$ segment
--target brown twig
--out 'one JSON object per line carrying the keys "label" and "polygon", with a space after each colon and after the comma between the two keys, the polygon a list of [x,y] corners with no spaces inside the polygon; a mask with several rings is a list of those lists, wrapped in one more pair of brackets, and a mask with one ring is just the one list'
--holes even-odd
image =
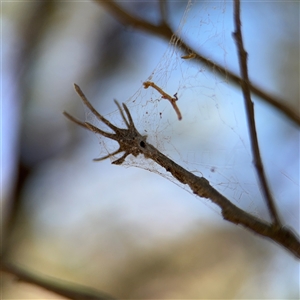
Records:
{"label": "brown twig", "polygon": [[[96,2],[107,10],[118,20],[126,26],[131,26],[135,28],[163,38],[169,42],[174,37],[178,41],[177,45],[181,48],[184,53],[184,57],[192,53],[195,63],[197,61],[235,85],[241,86],[244,80],[232,72],[226,69],[222,66],[206,58],[205,55],[189,46],[178,36],[171,29],[165,22],[157,25],[150,23],[130,14],[113,1],[107,1],[93,0]],[[250,87],[252,93],[278,110],[298,126],[300,126],[300,115],[294,110],[285,105],[289,101],[271,95],[252,83],[251,82]]]}
{"label": "brown twig", "polygon": [[255,122],[254,109],[253,103],[251,99],[250,87],[250,83],[248,75],[247,57],[247,53],[244,48],[242,34],[241,30],[240,9],[240,0],[234,0],[234,18],[235,30],[233,34],[237,47],[238,51],[239,64],[240,68],[241,76],[243,78],[242,85],[242,89],[244,97],[248,127],[249,128],[250,140],[253,158],[253,162],[255,166],[257,175],[260,183],[261,188],[271,216],[273,224],[277,226],[277,227],[281,227],[281,223],[276,207],[274,199],[273,199],[265,173],[264,166],[261,158],[257,135]]}
{"label": "brown twig", "polygon": [[166,93],[159,87],[154,83],[150,81],[147,81],[143,83],[145,89],[146,89],[150,86],[157,90],[162,96],[163,99],[165,99],[169,100],[176,113],[178,117],[178,120],[181,120],[182,118],[181,112],[180,111],[176,103],[176,102],[178,99],[176,93],[173,97]]}
{"label": "brown twig", "polygon": [[34,285],[69,299],[80,300],[103,300],[116,299],[105,293],[77,284],[55,279],[31,272],[14,264],[1,261],[1,271],[12,275],[20,281]]}
{"label": "brown twig", "polygon": [[[284,247],[300,259],[300,243],[299,238],[289,227],[275,227],[267,222],[261,220],[237,207],[210,185],[209,181],[203,177],[199,177],[188,171],[183,168],[167,157],[146,141],[147,137],[140,134],[135,127],[130,112],[124,103],[123,108],[117,103],[122,118],[127,128],[128,129],[118,128],[112,124],[97,112],[95,116],[115,132],[115,133],[108,136],[105,132],[90,124],[79,121],[75,118],[66,113],[65,114],[70,120],[96,133],[112,139],[119,143],[119,149],[112,154],[107,155],[106,158],[112,156],[116,153],[126,152],[120,158],[113,162],[115,164],[122,164],[127,156],[131,154],[135,156],[142,154],[147,159],[151,159],[161,166],[175,178],[182,183],[188,185],[194,193],[200,197],[207,198],[220,207],[223,218],[228,221],[235,224],[240,225],[262,236],[269,238]],[[92,106],[77,85],[76,90],[85,104],[87,103],[90,109]]]}
{"label": "brown twig", "polygon": [[111,1],[94,0],[95,2],[108,9],[114,15],[118,18],[121,23],[126,24],[138,29],[145,30],[153,34],[163,37],[170,36],[172,37],[173,33],[170,27],[162,20],[161,24],[157,25],[151,23],[135,17],[130,14],[126,12],[118,5],[115,2]]}

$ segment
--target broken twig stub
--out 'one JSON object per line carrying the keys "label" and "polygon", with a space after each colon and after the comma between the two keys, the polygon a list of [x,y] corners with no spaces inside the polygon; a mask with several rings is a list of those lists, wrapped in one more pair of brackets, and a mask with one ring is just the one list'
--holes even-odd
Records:
{"label": "broken twig stub", "polygon": [[143,83],[145,89],[146,89],[151,86],[152,87],[158,91],[162,96],[163,99],[165,99],[169,100],[177,115],[179,121],[180,119],[181,121],[182,117],[181,113],[176,103],[177,99],[178,101],[177,93],[175,93],[173,97],[168,94],[165,92],[159,87],[154,83],[150,81],[147,81]]}

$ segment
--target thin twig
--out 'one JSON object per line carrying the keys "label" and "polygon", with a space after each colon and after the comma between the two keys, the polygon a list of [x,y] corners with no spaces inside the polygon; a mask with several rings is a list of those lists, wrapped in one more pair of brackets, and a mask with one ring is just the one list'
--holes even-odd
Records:
{"label": "thin twig", "polygon": [[176,103],[176,102],[178,99],[176,93],[173,97],[168,94],[165,92],[159,87],[154,83],[150,81],[147,81],[143,83],[145,89],[146,89],[150,86],[157,90],[162,96],[163,99],[165,99],[169,100],[176,113],[178,117],[178,120],[181,120],[182,118],[181,112],[180,111]]}
{"label": "thin twig", "polygon": [[[125,122],[126,129],[116,127],[115,132],[110,138],[116,140],[119,144],[119,152],[125,152],[122,157],[113,162],[115,164],[122,164],[127,156],[131,154],[135,156],[142,154],[147,159],[151,159],[164,168],[166,171],[171,173],[173,177],[182,183],[188,185],[193,192],[200,197],[207,198],[221,208],[221,212],[224,219],[230,222],[244,227],[262,236],[269,238],[284,247],[298,258],[300,258],[300,243],[299,238],[289,227],[276,227],[269,223],[259,219],[237,207],[210,185],[209,181],[203,177],[199,177],[181,167],[159,151],[153,146],[147,142],[147,136],[143,136],[139,133],[134,125],[133,121],[127,106],[123,103],[123,108],[127,117],[126,121],[124,120],[125,116],[124,112],[121,112],[121,106],[118,105],[121,116]],[[111,124],[107,119],[105,124],[111,128]],[[94,132],[98,134],[102,134],[101,130],[97,131],[95,128]],[[84,101],[88,101],[85,96],[80,98]],[[107,159],[113,154],[106,156]],[[81,127],[82,122],[78,123]],[[74,120],[76,118],[68,118]],[[80,92],[80,95],[84,93]]]}
{"label": "thin twig", "polygon": [[261,158],[257,135],[255,122],[254,109],[253,103],[251,99],[250,87],[250,83],[248,75],[247,57],[247,53],[244,48],[242,34],[241,30],[240,9],[240,0],[234,0],[234,18],[235,30],[233,34],[238,50],[238,54],[241,76],[243,78],[242,87],[244,98],[246,110],[247,121],[249,130],[251,147],[253,158],[253,162],[255,166],[257,175],[260,183],[261,188],[271,216],[272,221],[276,226],[280,227],[281,225],[280,219],[277,211],[274,199],[273,199],[265,173],[264,166]]}
{"label": "thin twig", "polygon": [[80,300],[102,300],[117,299],[105,293],[77,284],[52,278],[48,276],[47,277],[36,273],[31,272],[14,264],[1,261],[1,271],[12,275],[16,277],[20,281],[34,285],[69,299]]}
{"label": "thin twig", "polygon": [[[193,61],[198,62],[202,64],[215,73],[236,85],[241,86],[244,80],[232,72],[226,69],[222,66],[206,58],[204,54],[189,46],[178,36],[177,36],[167,24],[163,22],[157,25],[150,23],[130,14],[113,1],[93,0],[110,12],[117,19],[126,26],[131,26],[135,28],[163,38],[169,42],[173,36],[179,42],[175,45],[179,46],[185,54],[184,57],[188,55],[192,54]],[[271,95],[252,83],[251,82],[250,87],[252,93],[278,110],[298,126],[300,126],[300,116],[297,111],[294,110],[285,105],[288,101]]]}

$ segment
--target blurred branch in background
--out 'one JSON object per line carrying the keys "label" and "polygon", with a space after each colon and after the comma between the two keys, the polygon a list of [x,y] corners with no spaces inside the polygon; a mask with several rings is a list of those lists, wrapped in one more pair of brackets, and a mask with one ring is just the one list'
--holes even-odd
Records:
{"label": "blurred branch in background", "polygon": [[[231,299],[242,299],[244,294],[241,290],[250,274],[255,274],[255,269],[264,270],[270,259],[267,248],[259,248],[260,240],[250,235],[240,234],[243,229],[228,230],[213,228],[205,228],[204,232],[197,229],[179,240],[169,241],[162,241],[160,247],[147,249],[129,243],[130,255],[117,265],[117,269],[113,270],[113,278],[110,289],[122,299],[144,299],[146,294],[148,299],[172,299],[176,296],[177,298],[199,299],[220,298]],[[20,286],[22,282],[27,282],[44,288],[59,295],[72,299],[103,299],[103,293],[86,287],[47,276],[41,275],[41,272],[30,272],[22,267],[9,263],[4,266],[4,272],[18,280],[18,282],[13,282],[14,286]],[[261,279],[255,278],[257,285]],[[43,300],[51,297],[43,295]],[[109,294],[106,299],[112,299]],[[216,281],[219,285],[216,290]],[[90,276],[89,281],[94,281]],[[211,251],[215,248],[219,251]],[[111,271],[107,270],[108,276]],[[119,234],[124,235],[125,231]],[[247,247],[247,251],[242,250]],[[199,224],[198,228],[203,225]]]}
{"label": "blurred branch in background", "polygon": [[[157,25],[139,18],[131,14],[114,1],[105,1],[93,0],[110,12],[118,20],[126,26],[128,26],[147,32],[156,36],[161,37],[168,41],[175,37],[180,42],[178,43],[184,54],[191,53],[195,54],[195,61],[205,65],[207,67],[235,85],[242,85],[244,80],[241,78],[217,63],[207,59],[204,55],[188,45],[179,37],[177,37],[175,32],[165,22],[166,17],[162,14],[161,24]],[[300,125],[300,118],[299,114],[285,104],[289,102],[284,99],[280,99],[271,95],[252,83],[250,83],[250,88],[253,94],[258,96],[261,100],[265,101],[275,108],[277,109],[298,126]],[[163,13],[164,9],[160,12]]]}
{"label": "blurred branch in background", "polygon": [[[25,75],[31,72],[34,65],[38,46],[48,27],[51,20],[54,9],[55,3],[51,1],[47,1],[45,2],[31,2],[31,8],[27,14],[22,15],[19,20],[18,28],[22,44],[16,51],[13,65],[15,68],[14,72],[16,75],[15,87],[19,95],[22,95],[22,101],[17,102],[19,111],[22,112],[30,105],[31,90],[27,87],[31,84],[31,77]],[[16,178],[13,191],[11,195],[6,214],[4,215],[2,236],[3,242],[1,251],[9,251],[10,243],[10,239],[17,223],[17,219],[21,213],[22,201],[22,191],[26,182],[36,166],[30,165],[24,162],[24,153],[22,153],[23,148],[21,142],[24,135],[23,128],[24,118],[24,114],[21,114],[20,119],[16,124],[20,127],[17,128],[19,139],[18,143],[17,154],[15,162],[16,166]],[[34,20],[34,25],[33,27],[32,20]]]}
{"label": "blurred branch in background", "polygon": [[105,300],[116,299],[109,295],[83,286],[78,284],[71,283],[61,280],[50,278],[36,273],[30,272],[19,266],[3,261],[1,263],[1,271],[9,274],[15,277],[18,282],[22,282],[31,284],[37,286],[54,293],[69,299],[80,300]]}
{"label": "blurred branch in background", "polygon": [[[59,31],[53,32],[53,27],[60,26],[64,29],[64,21],[61,17],[61,10],[64,5],[55,1],[42,2],[34,1],[29,3],[3,3],[3,14],[7,18],[5,24],[11,24],[17,36],[17,47],[8,50],[11,63],[8,67],[13,75],[13,90],[17,97],[10,102],[12,106],[16,105],[16,111],[20,113],[20,116],[13,125],[9,127],[10,135],[16,135],[18,140],[13,163],[15,168],[12,189],[8,195],[7,199],[1,199],[2,212],[1,255],[1,270],[15,275],[21,281],[34,284],[72,299],[108,299],[108,296],[102,296],[95,293],[85,294],[78,290],[46,280],[41,277],[7,262],[14,257],[15,252],[23,237],[26,239],[30,226],[24,209],[28,204],[24,196],[26,185],[34,175],[48,162],[60,155],[62,149],[56,145],[61,133],[61,126],[53,127],[44,115],[38,115],[36,119],[30,117],[37,106],[37,113],[44,113],[44,111],[38,111],[38,104],[34,94],[39,80],[39,66],[45,41],[59,33]],[[132,39],[128,37],[129,33],[124,32],[116,23],[103,32],[99,30],[98,37],[90,47],[94,49],[95,53],[102,53],[93,59],[93,63],[84,76],[87,81],[104,78],[107,80],[117,72],[128,52],[132,51],[134,43]],[[38,136],[33,137],[40,128],[47,129],[41,134],[48,139],[42,139]],[[74,149],[74,140],[78,145],[78,140],[70,139],[70,148]],[[14,36],[4,36],[4,43],[9,39],[13,40]],[[30,132],[30,123],[34,124],[35,132]],[[49,124],[39,123],[39,117]],[[101,28],[101,19],[99,19],[97,27]],[[11,87],[7,87],[7,95],[9,95]],[[69,14],[75,13],[73,6]],[[58,116],[61,110],[55,111]],[[46,101],[41,98],[37,101]],[[57,70],[58,75],[61,70]],[[16,20],[11,23],[10,20]],[[106,65],[102,66],[104,61]],[[6,26],[3,27],[8,31]]]}
{"label": "blurred branch in background", "polygon": [[[11,52],[14,62],[13,67],[15,68],[14,72],[17,76],[14,82],[19,99],[15,102],[18,106],[18,110],[20,113],[20,119],[16,122],[19,140],[18,139],[17,156],[15,161],[16,167],[16,178],[15,183],[7,209],[4,220],[4,239],[9,239],[4,243],[5,247],[2,251],[9,247],[10,243],[9,238],[13,236],[14,227],[18,218],[18,214],[22,214],[22,194],[25,184],[32,174],[37,170],[47,161],[56,156],[61,149],[56,146],[54,140],[58,141],[61,128],[53,127],[49,119],[49,125],[39,124],[48,131],[41,134],[46,135],[48,142],[44,140],[40,140],[39,136],[31,137],[38,132],[27,132],[31,129],[29,124],[33,123],[34,129],[39,129],[36,124],[39,120],[32,121],[31,116],[35,106],[34,91],[36,88],[36,79],[35,75],[41,49],[43,44],[49,35],[52,35],[51,28],[61,21],[57,15],[61,5],[55,1],[47,1],[45,2],[33,2],[24,4],[24,10],[29,11],[19,17],[16,25],[20,39],[20,45],[15,52]],[[124,33],[119,26],[109,26],[104,34],[99,31],[98,37],[90,47],[95,49],[96,53],[102,54],[94,57],[92,65],[83,76],[87,82],[93,81],[96,77],[99,82],[104,77],[106,81],[118,71],[127,52],[133,51],[133,47],[134,41],[128,37],[129,33]],[[15,7],[16,13],[20,13],[18,7]],[[72,139],[71,141],[70,148],[74,147]],[[37,116],[44,120],[46,116]],[[107,65],[102,65],[104,61]],[[100,20],[99,27],[101,27]]]}

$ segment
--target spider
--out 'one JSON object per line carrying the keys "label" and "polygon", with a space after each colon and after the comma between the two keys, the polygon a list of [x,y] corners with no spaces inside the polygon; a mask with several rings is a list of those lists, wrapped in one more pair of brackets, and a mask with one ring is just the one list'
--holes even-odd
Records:
{"label": "spider", "polygon": [[88,100],[78,85],[74,84],[75,89],[78,95],[79,95],[83,102],[97,118],[116,133],[109,133],[98,128],[88,122],[83,122],[74,117],[68,113],[64,111],[63,113],[68,119],[81,126],[97,134],[103,135],[104,137],[112,139],[119,143],[119,149],[105,156],[99,158],[95,158],[94,161],[101,161],[113,156],[119,153],[125,152],[121,157],[111,163],[118,165],[122,164],[128,155],[131,154],[135,156],[135,157],[145,152],[147,135],[142,136],[135,127],[133,120],[128,108],[124,103],[122,104],[123,108],[121,106],[116,100],[114,100],[120,112],[122,118],[126,125],[127,129],[119,128],[114,125],[101,115],[96,110]]}

